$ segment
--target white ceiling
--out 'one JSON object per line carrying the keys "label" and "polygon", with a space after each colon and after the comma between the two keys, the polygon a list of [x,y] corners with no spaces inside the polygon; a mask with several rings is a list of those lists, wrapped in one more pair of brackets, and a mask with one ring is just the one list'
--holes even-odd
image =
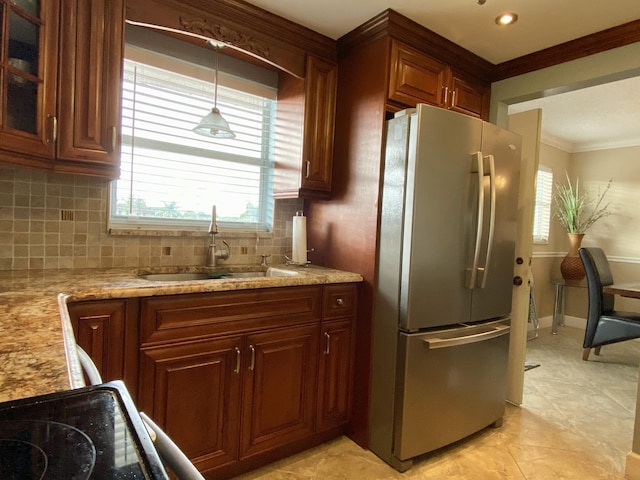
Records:
{"label": "white ceiling", "polygon": [[537,108],[542,108],[542,141],[570,153],[640,145],[640,77],[627,79],[534,100],[510,106],[509,113],[516,113]]}
{"label": "white ceiling", "polygon": [[[248,0],[253,4],[332,38],[337,39],[386,9],[391,8],[492,63],[496,64],[640,18],[640,0],[617,0],[597,1],[571,0],[487,0],[483,6],[475,0]],[[578,151],[631,145],[640,145],[640,81],[631,79],[531,101],[525,104],[510,107],[510,112],[533,108],[543,108],[543,138],[568,151]],[[507,10],[519,14],[518,22],[508,27],[499,27],[494,23],[495,16]]]}

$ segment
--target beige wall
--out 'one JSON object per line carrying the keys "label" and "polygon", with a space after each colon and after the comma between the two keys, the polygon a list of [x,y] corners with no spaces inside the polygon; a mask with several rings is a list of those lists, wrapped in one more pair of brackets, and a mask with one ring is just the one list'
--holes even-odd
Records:
{"label": "beige wall", "polygon": [[[615,282],[640,280],[640,169],[637,162],[640,157],[640,146],[571,154],[551,146],[541,143],[540,164],[552,168],[555,183],[564,181],[566,171],[574,184],[579,177],[581,187],[596,195],[604,189],[609,179],[614,180],[605,201],[610,203],[611,215],[596,223],[586,234],[582,246],[596,246],[604,249],[609,258]],[[532,268],[534,277],[534,295],[539,316],[544,317],[553,315],[555,292],[552,280],[560,276],[559,269],[560,262],[568,247],[567,235],[557,219],[553,218],[551,223],[549,244],[534,244]],[[567,295],[566,314],[583,319],[586,315],[587,298],[585,289],[569,288]],[[618,298],[616,308],[633,310],[640,308],[633,300]]]}
{"label": "beige wall", "polygon": [[611,256],[640,260],[640,146],[573,154],[571,159],[574,171],[585,183],[593,188],[603,189],[608,179],[612,179],[613,183],[607,197],[611,205],[612,215],[604,219],[593,227],[585,238],[585,245],[602,247]]}
{"label": "beige wall", "polygon": [[[109,182],[91,177],[50,173],[43,171],[0,165],[0,270],[76,268],[93,268],[204,265],[209,239],[205,233],[196,236],[114,236],[107,233],[107,219]],[[262,254],[272,254],[269,263],[283,263],[285,254],[291,252],[291,219],[304,206],[301,199],[275,201],[273,234],[261,234],[257,242],[255,233],[245,235],[222,233],[218,238],[228,241],[233,256],[223,264],[258,264]],[[61,210],[72,210],[74,218],[70,220],[61,218]]]}

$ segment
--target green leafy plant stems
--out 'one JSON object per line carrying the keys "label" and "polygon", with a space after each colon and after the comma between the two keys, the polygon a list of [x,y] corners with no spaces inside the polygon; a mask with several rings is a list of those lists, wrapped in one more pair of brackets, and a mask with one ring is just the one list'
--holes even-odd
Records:
{"label": "green leafy plant stems", "polygon": [[[603,201],[612,183],[612,179],[610,179],[606,187],[595,203],[592,209],[590,209],[591,202],[588,193],[580,193],[579,178],[576,182],[575,189],[572,184],[567,173],[567,185],[556,183],[556,190],[554,196],[554,214],[558,219],[568,233],[584,233],[595,223],[599,220],[611,214],[609,209],[610,203],[602,206]],[[590,214],[586,213],[591,210]]]}

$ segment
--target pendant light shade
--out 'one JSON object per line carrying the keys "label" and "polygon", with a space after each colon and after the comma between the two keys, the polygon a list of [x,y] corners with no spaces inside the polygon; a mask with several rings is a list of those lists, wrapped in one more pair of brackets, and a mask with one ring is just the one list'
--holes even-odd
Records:
{"label": "pendant light shade", "polygon": [[222,116],[218,108],[214,106],[209,113],[202,118],[200,122],[192,131],[204,136],[219,138],[235,138],[235,134],[231,130],[226,120]]}
{"label": "pendant light shade", "polygon": [[215,51],[216,58],[214,74],[214,105],[210,112],[203,117],[197,126],[192,129],[195,133],[205,136],[216,138],[235,138],[235,133],[231,130],[227,121],[222,116],[217,106],[218,74],[218,60],[217,45],[213,44]]}

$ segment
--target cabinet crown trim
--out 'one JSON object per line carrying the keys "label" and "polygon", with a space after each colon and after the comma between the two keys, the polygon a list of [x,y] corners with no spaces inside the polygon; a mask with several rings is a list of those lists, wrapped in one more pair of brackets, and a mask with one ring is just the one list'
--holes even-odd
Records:
{"label": "cabinet crown trim", "polygon": [[202,18],[189,19],[181,16],[179,20],[182,27],[188,32],[210,37],[221,42],[226,43],[250,52],[266,59],[271,59],[271,51],[267,45],[250,36],[220,24],[213,24]]}

